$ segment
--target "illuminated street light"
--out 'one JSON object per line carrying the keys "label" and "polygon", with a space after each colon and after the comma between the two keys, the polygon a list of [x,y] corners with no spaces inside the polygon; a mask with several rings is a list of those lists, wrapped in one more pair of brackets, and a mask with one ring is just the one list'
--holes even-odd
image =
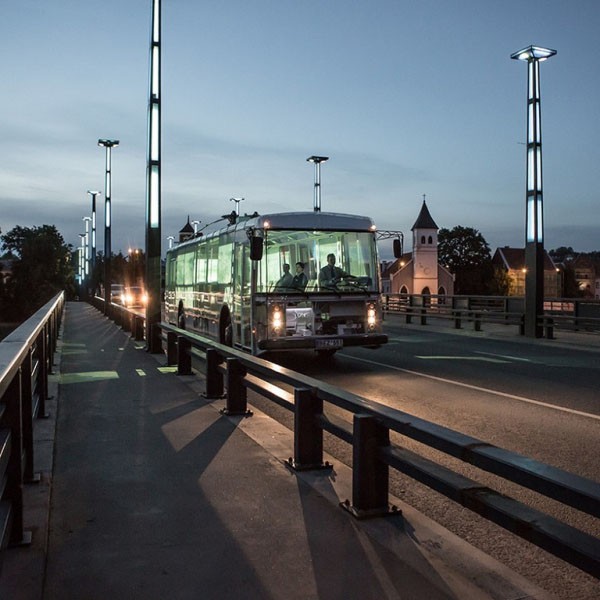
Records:
{"label": "illuminated street light", "polygon": [[526,237],[525,258],[526,266],[525,305],[525,319],[524,328],[526,336],[538,338],[543,335],[543,325],[539,319],[543,314],[544,280],[544,243],[542,167],[541,109],[539,64],[556,54],[555,50],[532,45],[512,54],[511,59],[526,61],[528,65],[527,135],[527,172],[526,195]]}
{"label": "illuminated street light", "polygon": [[169,248],[170,250],[173,246],[173,245],[175,238],[174,236],[169,236],[168,235],[167,240],[169,243]]}
{"label": "illuminated street light", "polygon": [[85,267],[84,272],[86,283],[88,279],[90,274],[90,243],[89,228],[92,217],[84,216],[83,220],[85,224],[85,242],[86,240],[85,248]]}
{"label": "illuminated street light", "polygon": [[195,220],[191,222],[191,223],[194,229],[194,235],[198,234],[197,233],[198,227],[201,222],[200,220]]}
{"label": "illuminated street light", "polygon": [[80,298],[82,295],[83,290],[84,274],[85,270],[84,267],[84,263],[85,243],[86,235],[87,234],[83,233],[78,234],[81,239],[81,244],[79,248],[78,272],[78,276],[80,287]]}
{"label": "illuminated street light", "polygon": [[96,196],[101,194],[101,191],[89,190],[86,192],[91,195],[92,199],[92,213],[91,236],[91,271],[93,275],[95,269],[96,263]]}
{"label": "illuminated street light", "polygon": [[99,139],[98,142],[99,146],[105,147],[106,151],[105,186],[105,224],[104,265],[104,277],[105,297],[104,312],[108,316],[111,299],[111,210],[111,154],[112,148],[119,145],[119,140]]}
{"label": "illuminated street light", "polygon": [[146,278],[145,285],[148,296],[146,307],[146,329],[147,351],[158,354],[163,350],[159,326],[161,319],[161,38],[161,0],[153,0],[150,39],[150,62],[148,116],[146,203]]}
{"label": "illuminated street light", "polygon": [[329,157],[319,156],[314,156],[314,155],[307,158],[306,160],[315,164],[315,172],[314,195],[314,212],[321,212],[321,201],[320,178],[320,164],[329,160]]}

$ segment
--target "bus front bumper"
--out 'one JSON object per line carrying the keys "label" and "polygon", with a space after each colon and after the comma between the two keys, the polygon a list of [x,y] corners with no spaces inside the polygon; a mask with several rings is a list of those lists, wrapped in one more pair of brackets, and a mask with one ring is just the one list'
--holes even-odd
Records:
{"label": "bus front bumper", "polygon": [[348,347],[359,346],[374,348],[378,347],[388,342],[388,336],[384,334],[360,334],[356,335],[322,336],[292,336],[273,339],[263,340],[258,343],[259,350],[284,350],[305,349],[328,350],[337,350]]}

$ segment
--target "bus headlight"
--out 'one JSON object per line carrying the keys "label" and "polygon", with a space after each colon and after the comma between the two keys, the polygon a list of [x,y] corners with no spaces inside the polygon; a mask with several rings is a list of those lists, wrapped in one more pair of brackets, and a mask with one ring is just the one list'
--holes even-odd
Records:
{"label": "bus headlight", "polygon": [[377,321],[377,312],[375,304],[367,304],[367,324],[369,331],[375,328]]}
{"label": "bus headlight", "polygon": [[276,304],[271,307],[270,320],[270,326],[273,333],[277,335],[281,335],[284,330],[285,325],[284,320],[284,315],[283,308],[279,305]]}

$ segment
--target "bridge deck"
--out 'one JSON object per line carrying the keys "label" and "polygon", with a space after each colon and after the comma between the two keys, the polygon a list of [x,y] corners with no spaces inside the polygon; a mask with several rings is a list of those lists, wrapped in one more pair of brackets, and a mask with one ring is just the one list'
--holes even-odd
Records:
{"label": "bridge deck", "polygon": [[334,459],[334,472],[292,474],[282,463],[292,452],[292,433],[259,413],[245,419],[220,415],[223,402],[202,399],[203,378],[178,376],[166,367],[164,357],[151,354],[89,305],[69,302],[66,313],[50,420],[37,422],[36,470],[42,470],[42,483],[27,488],[25,524],[33,529],[33,546],[7,551],[0,583],[0,598],[85,599],[306,598],[543,598],[545,593],[399,502],[404,516],[357,522],[337,505],[351,495],[350,471]]}

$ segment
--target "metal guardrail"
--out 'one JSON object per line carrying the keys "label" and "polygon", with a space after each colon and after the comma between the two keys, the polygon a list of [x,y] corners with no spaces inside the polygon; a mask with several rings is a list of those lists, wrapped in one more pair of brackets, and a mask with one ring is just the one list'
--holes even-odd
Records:
{"label": "metal guardrail", "polygon": [[[418,322],[425,326],[429,318],[439,318],[453,321],[454,328],[461,329],[466,322],[473,323],[474,331],[480,331],[483,323],[492,323],[518,326],[520,334],[524,335],[524,297],[467,296],[448,296],[401,294],[387,294],[382,296],[384,312],[400,314],[405,315],[406,323]],[[600,301],[575,299],[545,299],[544,304],[544,314],[541,318],[541,323],[546,338],[553,339],[555,329],[582,331],[600,333]]]}
{"label": "metal guardrail", "polygon": [[[225,398],[224,414],[249,416],[247,393],[248,388],[294,413],[294,441],[293,454],[286,463],[294,470],[326,469],[332,466],[323,461],[323,431],[328,432],[353,446],[353,470],[352,497],[341,505],[357,518],[368,518],[398,513],[397,509],[388,505],[390,467],[411,477],[473,511],[595,577],[600,579],[600,540],[563,522],[393,443],[390,438],[390,431],[405,436],[479,468],[600,519],[600,484],[593,481],[515,453],[340,389],[333,386],[163,322],[159,324],[166,344],[167,364],[176,365],[178,375],[193,375],[192,358],[204,363],[207,399]],[[324,410],[329,404],[352,414],[352,423]]]}
{"label": "metal guardrail", "polygon": [[23,516],[23,484],[39,482],[40,476],[34,472],[34,419],[47,417],[46,404],[48,397],[48,375],[51,371],[64,304],[64,292],[60,292],[26,321],[0,342],[0,548],[4,549],[8,545],[23,545],[31,542],[32,534],[24,529]]}

